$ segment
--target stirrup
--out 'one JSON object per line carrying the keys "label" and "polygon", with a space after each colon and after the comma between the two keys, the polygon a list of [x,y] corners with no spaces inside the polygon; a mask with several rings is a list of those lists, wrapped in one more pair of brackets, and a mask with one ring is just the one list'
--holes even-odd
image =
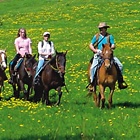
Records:
{"label": "stirrup", "polygon": [[86,87],[86,90],[91,84],[90,82]]}
{"label": "stirrup", "polygon": [[8,81],[9,84],[13,84],[13,81],[11,77]]}
{"label": "stirrup", "polygon": [[17,75],[15,71],[12,75],[13,77]]}
{"label": "stirrup", "polygon": [[35,79],[33,84],[36,85],[40,85],[40,76],[37,76]]}
{"label": "stirrup", "polygon": [[[128,86],[126,82],[124,81],[120,83],[119,83],[118,87],[120,88],[118,89],[126,89]],[[125,85],[123,85],[124,82]]]}
{"label": "stirrup", "polygon": [[93,87],[92,83],[90,83],[85,87],[88,88],[89,91],[92,92],[94,91],[94,85]]}

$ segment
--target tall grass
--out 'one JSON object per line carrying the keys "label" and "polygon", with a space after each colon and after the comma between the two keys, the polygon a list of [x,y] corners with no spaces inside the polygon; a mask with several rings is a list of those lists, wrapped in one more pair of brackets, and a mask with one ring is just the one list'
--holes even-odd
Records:
{"label": "tall grass", "polygon": [[[0,18],[0,38],[1,49],[7,49],[8,63],[14,57],[15,52],[13,43],[19,27],[26,27],[28,36],[32,39],[33,54],[37,54],[37,42],[42,39],[43,32],[47,31],[51,31],[51,40],[55,43],[55,48],[59,51],[64,51],[68,50],[67,58],[66,77],[66,83],[69,90],[69,94],[63,87],[63,94],[60,106],[54,107],[47,107],[41,103],[35,104],[31,102],[20,100],[8,99],[13,95],[11,86],[5,81],[5,89],[2,93],[3,100],[0,103],[0,139],[4,140],[11,139],[15,140],[16,139],[56,140],[60,140],[64,139],[69,140],[127,140],[136,140],[140,139],[139,130],[140,132],[140,116],[139,83],[140,79],[139,75],[140,59],[140,43],[139,39],[140,33],[139,6],[140,2],[137,0],[134,1],[130,0],[99,0],[96,1],[90,0],[83,1],[79,0],[72,1],[62,0],[43,0],[39,1],[27,0],[4,0],[0,2],[1,17]],[[115,54],[124,64],[124,76],[129,86],[127,90],[119,90],[116,84],[116,89],[113,98],[113,107],[111,110],[105,109],[101,110],[95,107],[91,98],[86,98],[87,91],[85,88],[88,83],[87,80],[87,67],[89,60],[93,55],[88,47],[92,37],[98,30],[97,26],[100,21],[105,21],[112,27],[107,31],[114,35],[117,48],[116,47]],[[50,99],[53,100],[57,99],[57,94],[51,90],[51,94],[56,95],[56,98]],[[108,95],[106,90],[106,104]],[[6,72],[9,78],[8,68]]]}

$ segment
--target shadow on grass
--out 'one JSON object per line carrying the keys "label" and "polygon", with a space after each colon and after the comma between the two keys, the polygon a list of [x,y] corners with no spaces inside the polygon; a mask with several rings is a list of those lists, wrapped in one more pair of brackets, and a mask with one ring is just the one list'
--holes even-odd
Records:
{"label": "shadow on grass", "polygon": [[139,108],[140,107],[140,103],[126,102],[122,102],[124,103],[119,103],[113,104],[112,108],[113,106],[115,108],[117,106],[131,108]]}
{"label": "shadow on grass", "polygon": [[[75,136],[70,135],[66,135],[62,136],[57,135],[50,133],[52,134],[48,134],[43,136],[34,135],[33,137],[32,135],[26,136],[22,136],[19,138],[17,139],[20,140],[107,140],[112,139],[121,140],[119,139],[123,140],[128,139],[126,140],[131,140],[132,138],[133,137],[124,136],[122,139],[122,137],[117,135],[116,133],[111,132],[107,132],[103,131],[105,132],[100,131],[96,132],[96,131],[90,134],[83,134],[83,133],[75,135]],[[14,138],[10,138],[6,137],[1,139],[2,140],[10,140],[14,139],[15,140]],[[133,136],[134,139],[137,137]]]}

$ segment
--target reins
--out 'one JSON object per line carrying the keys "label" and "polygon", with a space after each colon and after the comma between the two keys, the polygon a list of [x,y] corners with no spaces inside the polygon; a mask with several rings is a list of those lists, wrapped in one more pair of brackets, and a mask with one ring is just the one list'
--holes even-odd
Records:
{"label": "reins", "polygon": [[60,73],[60,70],[58,64],[57,54],[55,60],[56,61],[55,66],[56,64],[56,69],[54,66],[49,63],[50,67],[57,72]]}
{"label": "reins", "polygon": [[58,70],[60,69],[56,68],[50,64],[49,64],[52,69],[56,71],[60,71]]}

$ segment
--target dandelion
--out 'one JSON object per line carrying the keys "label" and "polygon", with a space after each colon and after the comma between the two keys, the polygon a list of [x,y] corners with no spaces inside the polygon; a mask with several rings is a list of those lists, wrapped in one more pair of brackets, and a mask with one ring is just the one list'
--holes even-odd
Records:
{"label": "dandelion", "polygon": [[115,112],[111,112],[111,115],[115,114],[113,113]]}
{"label": "dandelion", "polygon": [[42,121],[39,120],[36,122],[40,123]]}
{"label": "dandelion", "polygon": [[125,136],[124,132],[123,134],[122,132],[122,136]]}
{"label": "dandelion", "polygon": [[98,129],[100,127],[97,126],[94,128]]}
{"label": "dandelion", "polygon": [[79,129],[79,126],[76,126],[76,129]]}
{"label": "dandelion", "polygon": [[22,127],[25,125],[21,124],[18,126]]}

